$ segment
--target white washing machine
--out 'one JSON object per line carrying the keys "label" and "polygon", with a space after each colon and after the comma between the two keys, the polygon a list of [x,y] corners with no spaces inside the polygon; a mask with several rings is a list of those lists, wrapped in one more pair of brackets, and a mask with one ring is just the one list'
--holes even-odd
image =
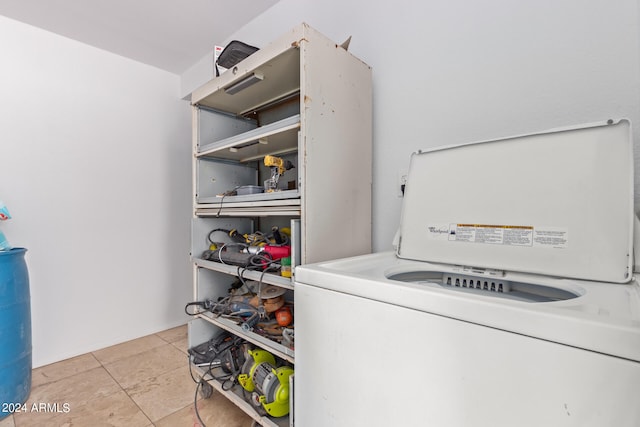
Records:
{"label": "white washing machine", "polygon": [[412,156],[395,253],[381,253],[299,267],[295,270],[296,346],[295,422],[302,427],[362,426],[619,427],[640,427],[640,288],[633,275],[634,259],[633,164],[631,126],[626,119],[417,153]]}

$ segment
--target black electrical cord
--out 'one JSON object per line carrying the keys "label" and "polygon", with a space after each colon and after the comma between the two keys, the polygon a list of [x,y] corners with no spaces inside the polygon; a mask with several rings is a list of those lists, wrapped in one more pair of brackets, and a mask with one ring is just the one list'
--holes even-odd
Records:
{"label": "black electrical cord", "polygon": [[200,387],[203,387],[202,382],[198,382],[196,386],[194,398],[194,411],[198,420],[199,424],[200,422],[201,427],[207,427],[200,416],[197,405],[198,396],[198,392]]}
{"label": "black electrical cord", "polygon": [[240,186],[236,186],[235,188],[224,193],[223,193],[218,212],[217,211],[216,217],[219,217],[221,213],[225,197],[233,195],[233,193],[237,191],[238,188],[240,188]]}
{"label": "black electrical cord", "polygon": [[211,236],[215,233],[218,232],[223,232],[228,235],[231,233],[231,230],[230,230],[218,228],[217,229],[211,230],[208,235],[207,238],[210,244],[214,244],[215,242],[213,241]]}
{"label": "black electrical cord", "polygon": [[[185,306],[185,313],[190,316],[195,316],[203,312],[207,311],[213,314],[218,316],[226,312],[230,303],[230,297],[226,297],[216,302],[210,300],[198,301],[187,303]],[[204,311],[194,310],[193,312],[189,311],[189,308],[194,306],[197,307],[201,307]]]}
{"label": "black electrical cord", "polygon": [[189,372],[192,379],[196,384],[196,386],[194,398],[194,410],[197,418],[201,426],[202,427],[206,427],[205,423],[204,423],[199,414],[197,404],[199,388],[203,387],[202,380],[197,380],[193,374],[192,365],[190,356],[188,356],[189,364]]}
{"label": "black electrical cord", "polygon": [[269,265],[273,262],[273,258],[267,253],[266,252],[262,252],[257,254],[250,258],[250,266],[256,268],[254,269],[259,269]]}
{"label": "black electrical cord", "polygon": [[237,268],[237,276],[240,281],[241,281],[242,285],[246,285],[245,279],[244,277],[244,273],[246,270],[245,268],[241,268],[239,265]]}
{"label": "black electrical cord", "polygon": [[[200,380],[197,380],[193,374],[191,359],[192,358],[188,357],[189,363],[189,370],[192,380],[197,384],[196,386],[194,398],[194,410],[197,418],[202,427],[206,427],[204,422],[200,416],[197,405],[198,395],[199,389],[204,387],[203,383],[207,381],[206,377],[207,375],[213,380],[220,382],[221,386],[224,391],[229,391],[235,386],[237,377],[243,367],[235,365],[238,365],[232,360],[230,360],[232,372],[222,375],[215,375],[212,370],[217,368],[213,366],[214,362],[219,355],[225,352],[232,352],[232,349],[239,348],[246,342],[239,337],[235,337],[231,345],[220,352],[216,352],[215,357],[209,362],[209,366],[202,376]],[[230,386],[224,386],[231,381]]]}
{"label": "black electrical cord", "polygon": [[199,382],[195,377],[193,374],[191,359],[192,358],[188,355],[187,357],[189,362],[189,372],[191,377],[195,384]]}

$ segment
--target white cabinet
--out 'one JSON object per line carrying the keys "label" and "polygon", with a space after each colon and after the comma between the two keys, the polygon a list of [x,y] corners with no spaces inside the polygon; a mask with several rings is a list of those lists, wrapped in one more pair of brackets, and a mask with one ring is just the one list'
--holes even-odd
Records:
{"label": "white cabinet", "polygon": [[[193,191],[192,254],[194,277],[194,301],[215,300],[225,297],[238,278],[286,289],[285,300],[293,305],[294,279],[280,274],[276,268],[265,271],[259,265],[246,268],[221,259],[206,259],[205,252],[210,249],[209,233],[228,240],[226,232],[213,230],[237,230],[240,235],[288,229],[293,276],[297,265],[368,253],[371,249],[372,104],[370,67],[304,23],[277,39],[193,92]],[[263,334],[231,317],[221,316],[201,309],[189,324],[189,345],[194,346],[208,340],[222,329],[244,338],[251,346],[269,351],[283,363],[295,365],[295,346]],[[262,425],[288,425],[289,418],[263,416],[252,404],[247,402],[239,385],[227,392],[212,380],[213,386],[229,397]],[[255,193],[271,175],[271,168],[264,165],[265,155],[275,156],[295,166],[280,175],[276,191]],[[233,242],[223,248],[230,251]]]}

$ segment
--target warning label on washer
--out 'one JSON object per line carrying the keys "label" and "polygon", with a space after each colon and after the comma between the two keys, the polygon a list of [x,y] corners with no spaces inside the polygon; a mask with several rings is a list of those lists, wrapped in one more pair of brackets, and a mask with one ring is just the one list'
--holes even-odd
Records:
{"label": "warning label on washer", "polygon": [[431,240],[444,240],[460,242],[479,243],[498,245],[561,248],[566,248],[568,244],[568,229],[559,227],[536,227],[528,225],[510,225],[450,223],[448,224],[432,224],[427,227],[427,237]]}
{"label": "warning label on washer", "polygon": [[449,240],[452,241],[507,245],[524,246],[532,246],[533,242],[533,235],[534,227],[530,226],[497,225],[483,224],[450,224]]}

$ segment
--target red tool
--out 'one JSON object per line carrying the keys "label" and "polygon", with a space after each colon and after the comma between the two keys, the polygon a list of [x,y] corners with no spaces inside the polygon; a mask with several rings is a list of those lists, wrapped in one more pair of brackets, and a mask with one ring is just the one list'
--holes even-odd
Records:
{"label": "red tool", "polygon": [[261,250],[268,253],[272,260],[280,260],[278,259],[289,257],[291,253],[291,248],[289,245],[277,246],[269,245],[265,245]]}

